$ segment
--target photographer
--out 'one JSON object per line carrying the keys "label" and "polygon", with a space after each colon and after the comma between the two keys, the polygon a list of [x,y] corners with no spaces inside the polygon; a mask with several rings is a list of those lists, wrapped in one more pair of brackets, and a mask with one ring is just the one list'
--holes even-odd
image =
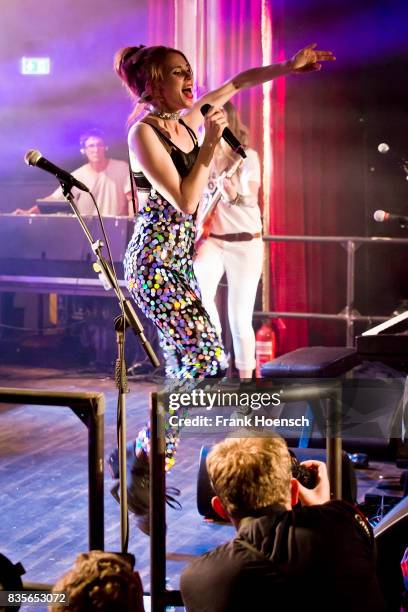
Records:
{"label": "photographer", "polygon": [[330,501],[329,484],[325,463],[315,461],[302,462],[302,466],[314,472],[316,486],[309,490],[292,477],[292,463],[285,441],[278,437],[249,438],[229,438],[214,446],[207,458],[207,468],[216,495],[212,500],[213,509],[222,517],[231,520],[238,532],[232,540],[201,556],[186,568],[181,577],[181,591],[187,612],[226,612],[309,609],[314,610],[381,611],[385,609],[375,574],[374,544],[371,529],[363,516],[353,506],[341,501]]}

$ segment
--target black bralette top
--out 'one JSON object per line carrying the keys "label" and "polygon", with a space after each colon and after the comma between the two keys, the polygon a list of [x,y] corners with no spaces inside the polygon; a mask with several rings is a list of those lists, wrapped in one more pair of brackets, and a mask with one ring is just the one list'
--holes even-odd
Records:
{"label": "black bralette top", "polygon": [[[174,164],[180,176],[183,178],[188,175],[196,160],[199,150],[197,138],[193,130],[180,118],[179,121],[187,130],[194,144],[192,150],[186,153],[178,147],[154,125],[146,121],[142,122],[152,127],[160,139],[170,148],[169,153]],[[150,192],[153,187],[142,172],[132,172],[135,181],[136,187],[139,192]]]}

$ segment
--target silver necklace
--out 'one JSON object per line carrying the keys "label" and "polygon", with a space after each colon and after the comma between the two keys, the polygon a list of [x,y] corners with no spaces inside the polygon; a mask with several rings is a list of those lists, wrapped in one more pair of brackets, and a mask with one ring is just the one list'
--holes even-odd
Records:
{"label": "silver necklace", "polygon": [[151,115],[155,116],[164,120],[179,120],[181,113],[181,111],[172,112],[162,111],[153,108],[150,112]]}

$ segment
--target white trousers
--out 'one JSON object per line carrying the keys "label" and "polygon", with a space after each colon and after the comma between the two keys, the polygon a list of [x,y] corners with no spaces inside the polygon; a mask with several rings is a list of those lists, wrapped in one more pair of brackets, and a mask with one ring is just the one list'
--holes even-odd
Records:
{"label": "white trousers", "polygon": [[252,325],[252,319],[257,289],[262,270],[263,258],[263,243],[262,238],[256,238],[250,241],[236,242],[229,242],[210,237],[200,246],[194,264],[194,269],[202,294],[202,301],[216,330],[221,332],[221,325],[215,302],[215,298],[218,285],[225,271],[227,277],[228,291],[228,316],[233,342],[236,369],[251,372],[255,367],[255,337]]}

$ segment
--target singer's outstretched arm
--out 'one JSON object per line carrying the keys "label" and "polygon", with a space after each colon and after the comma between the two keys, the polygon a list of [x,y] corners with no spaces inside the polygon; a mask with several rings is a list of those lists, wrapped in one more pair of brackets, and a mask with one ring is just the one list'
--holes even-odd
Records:
{"label": "singer's outstretched arm", "polygon": [[[221,106],[240,90],[252,87],[286,74],[319,70],[321,61],[334,59],[332,52],[316,50],[316,44],[311,44],[295,54],[292,59],[281,63],[252,69],[242,72],[217,89],[207,94],[195,103],[192,98],[193,76],[187,58],[178,51],[169,53],[163,67],[165,75],[158,86],[146,81],[143,94],[150,96],[153,109],[145,118],[131,127],[128,138],[131,165],[134,170],[140,170],[156,190],[179,211],[188,214],[194,213],[204,189],[208,182],[210,165],[217,145],[227,124]],[[186,152],[191,148],[191,140],[179,121],[170,117],[185,109],[182,119],[195,133],[204,120],[205,128],[205,136],[194,163],[185,177],[180,175],[168,152],[160,140],[160,133],[164,133],[166,137],[180,149]],[[125,68],[130,71],[125,79],[134,79],[134,63]],[[211,106],[204,118],[200,110],[205,103]],[[137,83],[131,86],[137,90]]]}
{"label": "singer's outstretched arm", "polygon": [[278,77],[294,73],[312,72],[320,70],[322,66],[320,62],[336,60],[331,51],[324,51],[315,49],[318,44],[314,43],[307,46],[295,54],[291,59],[278,63],[267,66],[250,69],[242,72],[226,82],[218,88],[212,91],[207,93],[198,100],[190,111],[184,116],[187,123],[194,129],[198,129],[203,120],[200,109],[203,104],[209,104],[212,106],[221,107],[237,93],[241,90],[250,88],[272,80]]}

